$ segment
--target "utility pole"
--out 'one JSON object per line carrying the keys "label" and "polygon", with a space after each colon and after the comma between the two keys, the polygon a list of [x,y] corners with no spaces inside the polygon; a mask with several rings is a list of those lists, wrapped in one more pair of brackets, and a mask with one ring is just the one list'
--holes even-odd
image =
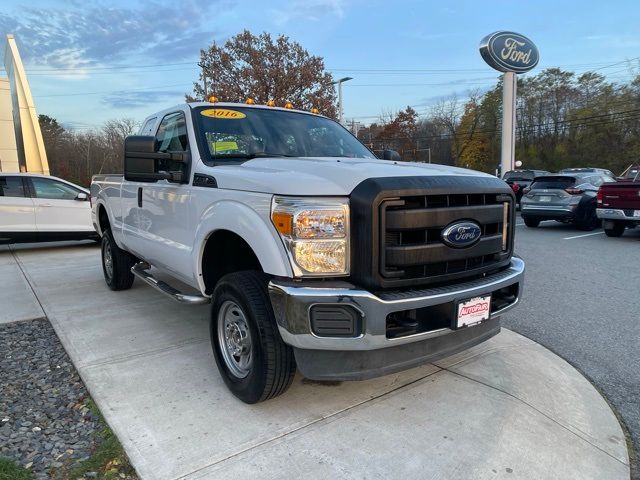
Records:
{"label": "utility pole", "polygon": [[91,142],[92,138],[90,134],[88,138],[87,155],[86,160],[87,176],[89,180],[91,179],[90,170],[90,154]]}
{"label": "utility pole", "polygon": [[207,101],[208,99],[207,84],[207,80],[205,67],[204,63],[200,62],[197,65],[202,68],[203,85],[204,97],[204,101]]}
{"label": "utility pole", "polygon": [[338,118],[340,124],[341,122],[342,125],[343,119],[342,96],[342,83],[354,79],[351,77],[344,77],[336,81],[332,82],[332,84],[337,84],[338,86]]}

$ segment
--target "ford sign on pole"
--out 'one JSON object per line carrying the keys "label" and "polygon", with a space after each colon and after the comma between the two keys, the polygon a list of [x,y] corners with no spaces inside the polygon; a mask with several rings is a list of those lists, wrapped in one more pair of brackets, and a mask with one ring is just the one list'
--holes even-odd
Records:
{"label": "ford sign on pole", "polygon": [[484,60],[493,68],[499,71],[504,72],[524,73],[530,70],[536,66],[539,60],[538,50],[531,40],[524,36],[513,32],[495,32],[483,38],[480,44],[480,53]]}
{"label": "ford sign on pole", "polygon": [[503,113],[501,143],[501,175],[514,168],[515,138],[515,128],[516,124],[515,111],[516,89],[516,74],[526,72],[537,66],[539,59],[538,49],[532,41],[523,35],[514,32],[504,31],[499,31],[486,36],[480,41],[480,54],[487,64],[498,71],[503,72]]}

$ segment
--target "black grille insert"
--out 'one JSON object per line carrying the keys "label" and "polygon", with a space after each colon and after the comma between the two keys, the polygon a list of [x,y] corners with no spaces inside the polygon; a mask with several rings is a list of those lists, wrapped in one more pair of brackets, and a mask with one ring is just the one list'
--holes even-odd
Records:
{"label": "black grille insert", "polygon": [[[462,279],[478,277],[507,266],[512,253],[513,240],[514,198],[513,192],[506,183],[496,177],[455,175],[449,176],[428,175],[420,177],[391,177],[367,179],[357,186],[351,194],[351,219],[352,241],[351,278],[354,283],[374,291],[445,284]],[[481,238],[476,244],[465,248],[454,248],[444,244],[441,237],[442,228],[458,221],[473,221],[481,227]],[[508,205],[505,224],[505,204]]]}
{"label": "black grille insert", "polygon": [[[509,225],[504,225],[505,218],[509,222],[512,197],[498,193],[488,194],[463,194],[410,196],[383,200],[380,206],[381,238],[380,257],[380,273],[382,277],[394,279],[428,279],[438,278],[445,280],[449,275],[469,272],[470,274],[493,267],[500,263],[508,249],[510,239],[502,237],[509,234]],[[441,234],[445,227],[455,222],[471,219],[481,227],[481,237],[479,242],[473,246],[460,249],[447,246],[442,240]]]}

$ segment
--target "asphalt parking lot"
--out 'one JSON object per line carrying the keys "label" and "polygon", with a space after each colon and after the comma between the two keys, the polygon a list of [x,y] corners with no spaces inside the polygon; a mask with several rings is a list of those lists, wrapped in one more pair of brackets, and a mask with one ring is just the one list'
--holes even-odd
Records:
{"label": "asphalt parking lot", "polygon": [[607,238],[601,229],[585,233],[572,226],[551,221],[542,223],[537,229],[525,227],[519,219],[516,237],[516,253],[525,259],[527,266],[524,298],[519,308],[507,314],[503,319],[503,325],[534,340],[558,354],[581,371],[605,396],[623,420],[631,436],[635,452],[635,462],[632,458],[632,479],[640,479],[638,460],[640,453],[640,343],[640,229],[627,230],[621,238]]}

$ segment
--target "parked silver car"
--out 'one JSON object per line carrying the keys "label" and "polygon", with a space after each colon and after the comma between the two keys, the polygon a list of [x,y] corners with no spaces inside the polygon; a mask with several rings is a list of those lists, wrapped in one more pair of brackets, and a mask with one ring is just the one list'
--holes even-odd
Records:
{"label": "parked silver car", "polygon": [[527,227],[537,227],[541,221],[551,219],[566,223],[573,223],[583,230],[592,230],[599,226],[600,222],[596,214],[596,197],[599,186],[606,182],[616,182],[613,177],[601,172],[593,172],[587,171],[538,177],[525,192],[521,201],[521,215]]}

